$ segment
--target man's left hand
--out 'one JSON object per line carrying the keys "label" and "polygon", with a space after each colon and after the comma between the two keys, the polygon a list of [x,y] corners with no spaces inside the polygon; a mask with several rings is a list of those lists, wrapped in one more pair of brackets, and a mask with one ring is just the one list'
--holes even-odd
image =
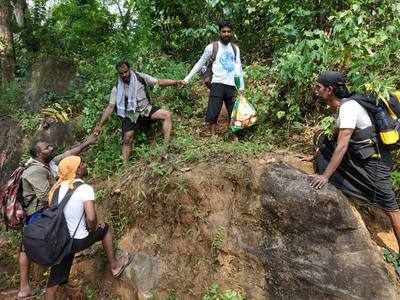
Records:
{"label": "man's left hand", "polygon": [[310,175],[311,182],[310,185],[315,188],[318,189],[319,189],[323,187],[327,184],[329,180],[326,176],[322,175]]}

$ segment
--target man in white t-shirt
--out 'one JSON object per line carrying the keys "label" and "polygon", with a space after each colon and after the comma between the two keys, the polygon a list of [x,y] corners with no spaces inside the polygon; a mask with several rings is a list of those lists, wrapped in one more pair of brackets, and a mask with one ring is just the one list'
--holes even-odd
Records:
{"label": "man in white t-shirt", "polygon": [[[227,21],[219,22],[220,39],[216,42],[217,50],[214,61],[212,63],[212,77],[206,116],[206,121],[210,126],[211,133],[215,135],[218,118],[224,101],[230,119],[234,103],[234,98],[236,94],[236,90],[243,91],[244,87],[243,73],[240,55],[239,47],[231,42],[233,35],[233,27],[231,23]],[[210,43],[205,49],[201,57],[183,81],[185,84],[189,82],[195,74],[205,68],[212,59],[214,43]],[[237,82],[235,84],[235,77]]]}
{"label": "man in white t-shirt", "polygon": [[330,182],[349,196],[362,200],[363,203],[383,209],[390,219],[399,245],[400,245],[400,211],[392,185],[390,175],[392,167],[392,161],[390,152],[382,146],[375,131],[375,127],[365,108],[359,104],[356,100],[367,96],[359,94],[351,94],[346,87],[344,76],[338,72],[328,71],[320,74],[316,88],[316,95],[323,99],[323,100],[337,116],[337,131],[333,140],[323,135],[318,141],[318,149],[315,159],[316,175],[311,175],[311,185],[318,189]]}
{"label": "man in white t-shirt", "polygon": [[73,239],[72,248],[71,253],[64,258],[61,263],[52,267],[48,281],[45,300],[54,300],[59,285],[67,284],[75,253],[85,250],[98,241],[102,241],[103,246],[110,264],[111,273],[115,277],[119,276],[130,262],[130,256],[126,255],[116,260],[113,249],[112,237],[108,224],[98,224],[97,219],[95,205],[95,193],[93,187],[84,183],[82,179],[87,175],[87,171],[86,164],[82,162],[80,157],[76,156],[71,156],[62,160],[59,165],[59,179],[57,184],[53,186],[49,194],[52,204],[56,201],[60,204],[72,185],[75,189],[64,209],[64,214],[70,235]]}

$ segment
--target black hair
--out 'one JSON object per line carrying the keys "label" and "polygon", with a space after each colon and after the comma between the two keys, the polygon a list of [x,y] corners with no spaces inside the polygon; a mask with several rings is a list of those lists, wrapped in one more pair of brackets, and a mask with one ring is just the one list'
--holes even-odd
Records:
{"label": "black hair", "polygon": [[226,20],[222,20],[224,21],[220,21],[218,24],[219,30],[222,30],[222,28],[227,27],[231,29],[232,30],[233,30],[233,26],[231,22]]}
{"label": "black hair", "polygon": [[36,139],[37,140],[34,140],[31,144],[29,149],[29,153],[32,158],[37,158],[39,150],[39,148],[38,144],[43,141],[41,141]]}
{"label": "black hair", "polygon": [[339,99],[347,98],[351,96],[351,94],[346,85],[332,85],[333,89],[333,92],[335,96]]}
{"label": "black hair", "polygon": [[130,63],[126,60],[123,60],[119,61],[116,65],[116,69],[118,70],[124,65],[126,65],[129,69],[130,67]]}
{"label": "black hair", "polygon": [[346,85],[346,81],[345,77],[341,72],[333,71],[326,71],[321,73],[317,81],[327,87],[332,87],[334,95],[339,99],[346,98],[350,97],[351,95]]}

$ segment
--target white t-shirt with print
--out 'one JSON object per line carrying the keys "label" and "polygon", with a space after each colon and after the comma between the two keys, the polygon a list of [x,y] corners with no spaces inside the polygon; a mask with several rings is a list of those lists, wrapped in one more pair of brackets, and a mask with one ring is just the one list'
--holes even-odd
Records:
{"label": "white t-shirt with print", "polygon": [[[69,200],[64,209],[64,215],[66,219],[71,238],[79,223],[79,226],[73,239],[82,239],[87,237],[89,233],[86,227],[85,216],[80,220],[84,211],[84,202],[89,201],[95,201],[95,193],[93,187],[87,184],[82,184],[76,189]],[[68,182],[63,182],[60,187],[58,199],[58,203],[60,203],[66,194],[69,188]],[[78,178],[75,182],[79,181],[84,182]]]}
{"label": "white t-shirt with print", "polygon": [[[239,48],[231,43],[224,44],[218,41],[218,50],[214,61],[212,67],[213,76],[212,77],[212,83],[220,83],[232,86],[235,86],[234,76],[239,76],[240,80],[240,86],[239,90],[243,90],[244,88],[243,71],[241,61]],[[210,43],[205,49],[202,55],[199,60],[185,78],[184,81],[189,82],[193,76],[205,67],[210,59],[211,59],[213,47],[213,43]],[[236,51],[236,60],[235,57],[235,53],[232,47],[235,47]]]}
{"label": "white t-shirt with print", "polygon": [[341,104],[336,124],[339,129],[363,129],[372,126],[371,120],[365,108],[358,103],[354,100],[348,100]]}

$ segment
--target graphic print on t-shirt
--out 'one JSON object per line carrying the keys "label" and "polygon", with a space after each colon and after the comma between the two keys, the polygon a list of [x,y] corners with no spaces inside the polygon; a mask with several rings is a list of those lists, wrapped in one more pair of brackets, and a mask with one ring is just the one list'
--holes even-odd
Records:
{"label": "graphic print on t-shirt", "polygon": [[223,69],[228,73],[230,73],[234,71],[235,67],[235,59],[233,54],[229,51],[224,51],[221,55],[219,61]]}

